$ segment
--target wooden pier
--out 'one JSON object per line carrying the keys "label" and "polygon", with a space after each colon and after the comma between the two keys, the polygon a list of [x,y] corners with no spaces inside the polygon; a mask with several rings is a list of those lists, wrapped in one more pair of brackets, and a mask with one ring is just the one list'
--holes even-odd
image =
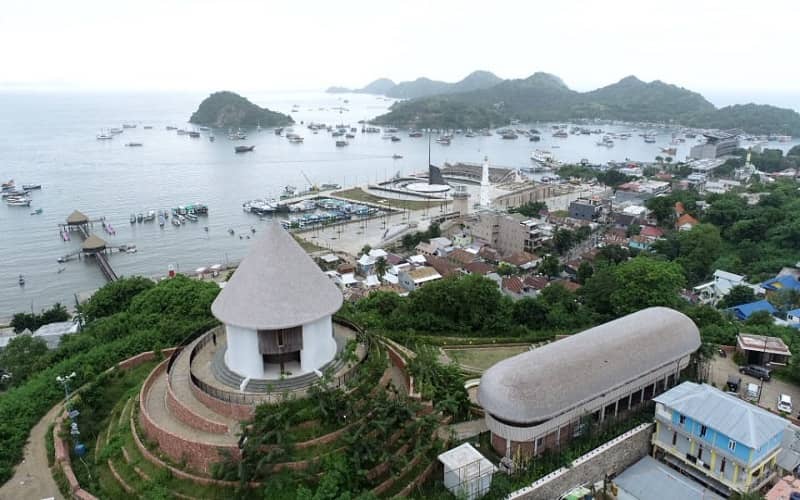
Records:
{"label": "wooden pier", "polygon": [[66,259],[76,254],[79,258],[82,256],[93,257],[97,263],[104,277],[110,282],[115,281],[119,279],[109,262],[107,256],[107,252],[110,252],[113,247],[108,245],[103,239],[90,233],[89,227],[95,222],[99,222],[103,219],[91,220],[84,214],[76,210],[67,218],[66,223],[60,225],[61,231],[77,232],[81,237],[83,241],[80,250],[67,254]]}

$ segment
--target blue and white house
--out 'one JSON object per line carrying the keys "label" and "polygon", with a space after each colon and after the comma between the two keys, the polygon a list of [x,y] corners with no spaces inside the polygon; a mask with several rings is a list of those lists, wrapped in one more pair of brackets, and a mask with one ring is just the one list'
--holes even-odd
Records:
{"label": "blue and white house", "polygon": [[685,382],[654,398],[656,405],[655,418],[657,426],[652,439],[654,456],[692,477],[726,497],[735,492],[744,493],[758,490],[777,474],[776,460],[780,451],[784,431],[789,425],[788,421],[763,409],[708,385]]}

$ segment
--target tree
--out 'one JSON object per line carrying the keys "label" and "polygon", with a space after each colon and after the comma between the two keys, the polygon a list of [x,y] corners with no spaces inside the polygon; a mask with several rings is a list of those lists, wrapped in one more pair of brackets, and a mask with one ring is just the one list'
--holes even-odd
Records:
{"label": "tree", "polygon": [[7,345],[0,353],[0,368],[11,375],[10,385],[15,386],[19,385],[27,380],[31,375],[36,373],[44,366],[48,351],[47,344],[40,338],[31,336],[32,335],[18,335],[11,339]]}
{"label": "tree", "polygon": [[610,318],[614,316],[614,305],[611,300],[611,293],[619,287],[615,273],[616,265],[607,263],[599,265],[590,278],[586,280],[583,287],[577,292],[586,306],[605,318]]}
{"label": "tree", "polygon": [[774,324],[775,319],[769,311],[761,310],[753,313],[749,316],[745,322],[745,325],[750,326],[768,326]]}
{"label": "tree", "polygon": [[614,273],[617,284],[616,288],[609,291],[614,313],[619,316],[632,313],[648,307],[657,306],[677,307],[680,300],[678,293],[685,285],[686,281],[680,266],[671,262],[658,260],[643,256],[639,256],[616,267]]}
{"label": "tree", "polygon": [[515,323],[525,326],[531,329],[540,329],[545,323],[547,318],[548,308],[539,298],[525,297],[516,301],[513,306],[512,317]]}
{"label": "tree", "polygon": [[374,270],[379,279],[382,279],[387,272],[388,268],[388,263],[385,257],[381,256],[375,261],[375,265]]}
{"label": "tree", "polygon": [[366,244],[362,247],[360,254],[360,255],[364,255],[369,254],[372,248],[370,245]]}
{"label": "tree", "polygon": [[647,200],[645,204],[655,218],[658,224],[662,226],[668,225],[675,213],[674,202],[671,197],[665,196],[657,196]]}
{"label": "tree", "polygon": [[698,224],[689,231],[681,231],[678,236],[679,254],[677,261],[683,268],[689,283],[694,284],[703,280],[710,274],[712,265],[721,254],[722,240],[718,229],[710,224]]}
{"label": "tree", "polygon": [[718,304],[718,308],[725,309],[739,305],[750,303],[756,301],[756,297],[753,289],[748,286],[740,285],[736,285],[730,289],[729,293],[722,298]]}
{"label": "tree", "polygon": [[607,245],[599,249],[595,260],[597,260],[615,264],[625,261],[630,257],[630,253],[627,248],[611,244],[613,245]]}
{"label": "tree", "polygon": [[622,173],[617,170],[607,170],[606,172],[602,172],[597,175],[598,181],[614,189],[625,183],[630,181],[632,178]]}
{"label": "tree", "polygon": [[87,303],[83,307],[83,312],[87,322],[122,311],[128,308],[134,298],[142,292],[152,288],[156,285],[152,280],[141,277],[132,277],[128,278],[123,278],[110,283],[94,293]]}
{"label": "tree", "polygon": [[626,237],[630,238],[630,237],[641,234],[641,226],[638,224],[634,223],[629,226],[626,231]]}
{"label": "tree", "polygon": [[17,334],[27,329],[33,332],[43,325],[56,322],[68,321],[70,316],[66,308],[59,303],[55,303],[50,309],[44,310],[39,314],[31,313],[16,313],[12,318],[10,325]]}
{"label": "tree", "polygon": [[538,217],[541,211],[547,211],[547,206],[545,202],[539,201],[534,201],[532,202],[528,202],[520,206],[509,209],[509,213],[519,213],[527,217]]}
{"label": "tree", "polygon": [[541,273],[546,275],[551,278],[560,274],[561,266],[560,262],[556,256],[550,255],[546,255],[542,260],[538,268]]}
{"label": "tree", "polygon": [[505,262],[501,262],[497,269],[497,273],[502,276],[510,276],[516,274],[518,271],[517,267]]}
{"label": "tree", "polygon": [[587,281],[594,273],[594,268],[590,263],[586,261],[582,261],[578,267],[576,279],[579,284],[584,285]]}
{"label": "tree", "polygon": [[553,242],[554,248],[558,253],[562,255],[565,253],[576,243],[573,232],[565,228],[559,228],[553,235]]}

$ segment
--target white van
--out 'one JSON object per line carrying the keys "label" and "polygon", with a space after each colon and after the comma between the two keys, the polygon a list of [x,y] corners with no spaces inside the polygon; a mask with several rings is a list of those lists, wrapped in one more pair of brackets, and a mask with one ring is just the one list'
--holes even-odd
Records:
{"label": "white van", "polygon": [[747,399],[754,400],[758,399],[759,394],[760,390],[760,385],[753,383],[747,383],[746,395],[745,393]]}
{"label": "white van", "polygon": [[792,404],[791,397],[786,394],[780,394],[778,401],[777,407],[778,411],[786,413],[792,413]]}

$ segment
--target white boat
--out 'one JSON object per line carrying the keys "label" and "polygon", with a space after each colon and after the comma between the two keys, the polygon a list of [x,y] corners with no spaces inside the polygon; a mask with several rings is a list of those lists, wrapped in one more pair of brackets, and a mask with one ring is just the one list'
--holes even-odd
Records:
{"label": "white boat", "polygon": [[532,152],[530,158],[535,162],[544,165],[554,162],[554,156],[550,151],[538,149]]}
{"label": "white boat", "polygon": [[109,140],[113,139],[113,135],[103,132],[101,132],[96,135],[96,139],[99,140]]}
{"label": "white boat", "polygon": [[9,206],[20,206],[29,207],[31,203],[31,200],[27,198],[8,198],[5,203]]}

